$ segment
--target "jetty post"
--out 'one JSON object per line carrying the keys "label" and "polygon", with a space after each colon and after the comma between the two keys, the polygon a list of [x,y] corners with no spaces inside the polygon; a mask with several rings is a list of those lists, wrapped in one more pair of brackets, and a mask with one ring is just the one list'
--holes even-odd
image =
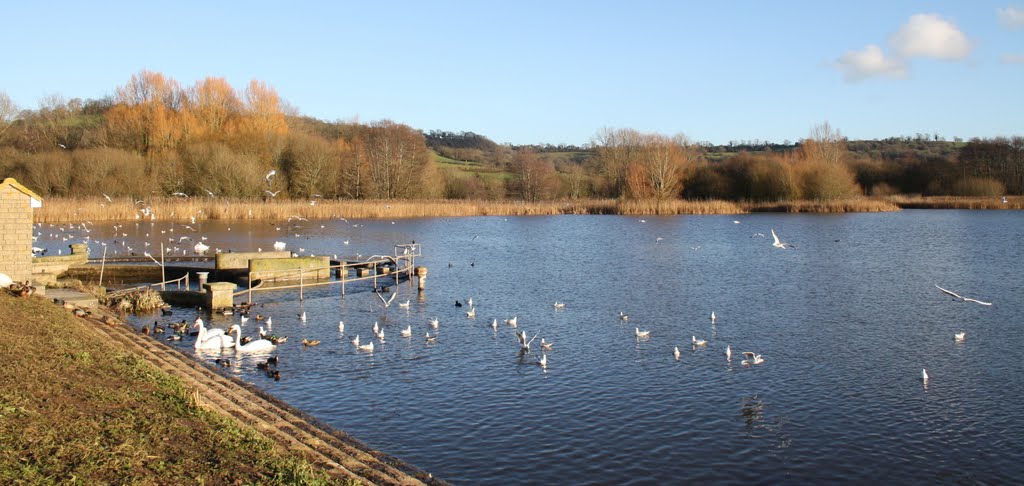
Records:
{"label": "jetty post", "polygon": [[428,272],[427,266],[416,266],[415,269],[415,274],[417,278],[417,286],[419,291],[423,291],[425,287],[425,282]]}

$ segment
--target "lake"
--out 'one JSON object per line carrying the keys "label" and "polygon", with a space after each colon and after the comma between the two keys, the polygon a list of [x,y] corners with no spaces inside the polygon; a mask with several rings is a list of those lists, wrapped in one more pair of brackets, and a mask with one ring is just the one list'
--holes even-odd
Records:
{"label": "lake", "polygon": [[[410,281],[393,285],[397,302],[411,301],[410,308],[384,307],[368,285],[308,290],[300,303],[296,291],[256,292],[257,312],[273,317],[273,333],[290,336],[279,348],[281,381],[269,380],[254,364],[267,356],[244,356],[225,370],[365,442],[451,482],[475,484],[586,484],[863,482],[930,483],[1011,483],[1024,478],[1024,449],[1017,443],[1024,419],[1013,400],[1024,393],[1021,317],[1024,300],[1024,213],[1017,211],[908,210],[896,213],[824,215],[759,214],[720,216],[629,217],[625,216],[483,217],[470,218],[279,223],[199,223],[194,233],[170,224],[93,225],[92,255],[99,255],[97,241],[107,241],[109,249],[204,235],[210,247],[246,251],[285,241],[291,251],[331,255],[391,253],[395,244],[420,242],[429,275],[422,295]],[[350,341],[357,333],[365,343],[375,321],[383,325],[387,338],[372,353],[357,351]],[[173,316],[138,316],[133,323],[192,319],[197,311],[176,308]],[[952,300],[934,285],[994,304],[986,306]],[[538,336],[529,353],[521,354],[515,331]],[[201,314],[210,325],[226,328],[239,317]],[[66,248],[46,224],[39,244]],[[742,351],[762,353],[765,363],[744,367]],[[471,298],[477,307],[475,319],[454,303]],[[771,229],[796,249],[773,248]],[[539,367],[541,337],[555,344]],[[303,348],[301,338],[322,340],[320,347]],[[210,362],[220,354],[200,353],[195,358]],[[650,338],[636,339],[635,329],[650,331]],[[255,333],[259,322],[249,321],[244,332]],[[414,330],[411,339],[398,335],[408,325]],[[426,343],[425,332],[436,333],[437,343]],[[191,337],[176,345],[191,352]],[[691,338],[706,340],[706,346],[692,347]],[[503,323],[517,315],[517,329]]]}

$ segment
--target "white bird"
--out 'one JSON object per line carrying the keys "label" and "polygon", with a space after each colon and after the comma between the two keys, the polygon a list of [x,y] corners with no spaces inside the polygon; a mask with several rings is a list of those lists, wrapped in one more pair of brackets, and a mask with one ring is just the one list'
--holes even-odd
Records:
{"label": "white bird", "polygon": [[197,317],[193,324],[192,328],[199,331],[201,333],[205,332],[205,338],[207,339],[225,334],[224,330],[219,328],[206,328],[202,319]]}
{"label": "white bird", "polygon": [[498,327],[498,323],[496,318],[495,317],[492,321],[491,325],[492,329],[496,332]]}
{"label": "white bird", "polygon": [[553,305],[555,309],[564,309],[565,307],[565,303],[561,303],[556,301]]}
{"label": "white bird", "polygon": [[389,307],[396,297],[397,296],[397,292],[392,293],[392,294],[389,298],[385,300],[382,295],[378,292],[375,292],[376,294],[383,304],[385,308]]}
{"label": "white bird", "polygon": [[338,328],[339,333],[344,333],[345,327],[345,325],[343,321],[339,321]]}
{"label": "white bird", "polygon": [[265,180],[269,185],[270,181],[271,177],[272,177],[276,174],[276,170],[270,170],[265,176]]}
{"label": "white bird", "polygon": [[431,336],[428,331],[426,334],[425,332],[425,341],[428,343],[435,343],[437,340],[437,335]]}
{"label": "white bird", "polygon": [[789,248],[794,248],[796,247],[788,243],[781,242],[779,238],[773,229],[771,229],[771,233],[773,237],[774,241],[773,243],[773,247],[784,249]]}
{"label": "white bird", "polygon": [[536,339],[537,335],[535,334],[530,340],[526,341],[526,334],[523,330],[522,333],[516,335],[519,341],[521,346],[521,350],[528,352],[533,341]]}
{"label": "white bird", "polygon": [[929,375],[927,373],[926,369],[922,369],[922,380],[926,385],[929,379]]}
{"label": "white bird", "polygon": [[731,360],[731,346],[729,345],[728,344],[725,350],[725,354],[727,358],[727,360]]}
{"label": "white bird", "polygon": [[411,329],[411,325],[408,325],[406,329],[402,329],[400,333],[402,337],[411,337],[412,333]]}
{"label": "white bird", "polygon": [[541,368],[546,369],[547,361],[546,354],[542,353],[542,357],[540,359],[537,363]]}
{"label": "white bird", "polygon": [[205,255],[209,249],[209,246],[202,243],[203,242],[198,242],[194,247],[194,251],[198,254]]}
{"label": "white bird", "polygon": [[381,343],[385,343],[385,333],[384,329],[380,329],[376,334],[376,336]]}
{"label": "white bird", "polygon": [[303,311],[299,316],[301,322],[306,322],[307,320],[307,315],[305,311]]}
{"label": "white bird", "polygon": [[627,320],[629,319],[629,315],[624,313],[625,312],[620,311],[619,314],[620,321],[621,320]]}
{"label": "white bird", "polygon": [[472,308],[467,312],[466,311],[466,316],[470,318],[475,318],[476,314],[476,309],[474,308],[476,307]]}
{"label": "white bird", "polygon": [[358,348],[359,346],[360,340],[359,335],[356,335],[351,341],[354,346]]}
{"label": "white bird", "polygon": [[364,351],[373,352],[374,348],[374,344],[371,340],[371,342],[361,345],[357,345],[357,349],[361,351]]}
{"label": "white bird", "polygon": [[201,326],[194,345],[195,349],[219,349],[231,347],[235,344],[233,338],[228,335],[224,335],[222,329],[215,329],[221,333],[212,336],[208,335],[209,330]]}
{"label": "white bird", "polygon": [[241,343],[241,330],[240,326],[236,324],[231,326],[230,331],[237,334],[234,347],[236,352],[249,352],[264,351],[273,349],[276,347],[271,341],[264,339],[256,339],[243,345]]}
{"label": "white bird", "polygon": [[472,307],[474,307],[473,303],[473,299],[472,298],[468,298],[466,301],[467,306]]}
{"label": "white bird", "polygon": [[512,327],[517,327],[517,321],[518,317],[514,316],[513,318],[507,319],[505,320],[505,324],[506,324]]}
{"label": "white bird", "polygon": [[273,244],[273,248],[277,251],[284,251],[286,247],[286,243],[284,242],[277,241]]}
{"label": "white bird", "polygon": [[744,360],[740,363],[747,366],[760,364],[764,362],[762,355],[756,354],[752,352],[743,352],[743,355],[748,358]]}
{"label": "white bird", "polygon": [[939,287],[936,283],[935,287],[941,291],[953,297],[954,300],[958,300],[964,302],[971,302],[986,306],[990,306],[993,304],[989,302],[984,302],[976,299],[963,297],[949,290]]}
{"label": "white bird", "polygon": [[277,196],[276,195],[281,191],[279,190],[275,192],[270,191],[268,190],[263,191],[272,198]]}
{"label": "white bird", "polygon": [[697,339],[695,336],[691,336],[691,341],[693,346],[706,346],[707,343],[706,340],[701,339]]}
{"label": "white bird", "polygon": [[379,324],[377,321],[375,321],[372,328],[373,333],[376,334],[378,333],[380,329]]}
{"label": "white bird", "polygon": [[646,338],[650,336],[650,330],[644,331],[640,331],[639,328],[635,328],[635,337],[638,338]]}
{"label": "white bird", "polygon": [[240,316],[240,322],[243,326],[250,318],[249,317],[243,314],[243,315]]}
{"label": "white bird", "polygon": [[397,305],[401,308],[409,308],[412,301],[408,300],[404,302],[401,302]]}
{"label": "white bird", "polygon": [[106,199],[108,202],[112,202],[112,200],[110,196],[104,193],[101,194],[106,198]]}
{"label": "white bird", "polygon": [[546,342],[544,338],[542,337],[541,345],[541,349],[544,350],[550,350],[554,347],[552,342]]}
{"label": "white bird", "polygon": [[679,360],[681,355],[681,353],[678,347],[676,347],[678,346],[674,347],[673,355],[675,359],[675,360]]}
{"label": "white bird", "polygon": [[714,324],[715,323],[717,319],[716,315],[714,311],[712,311],[710,318],[712,323]]}
{"label": "white bird", "polygon": [[439,326],[439,319],[437,318],[432,318],[428,320],[430,326],[433,328],[437,329]]}
{"label": "white bird", "polygon": [[954,338],[956,342],[963,342],[965,339],[965,332],[961,331],[962,332],[956,333],[954,334]]}

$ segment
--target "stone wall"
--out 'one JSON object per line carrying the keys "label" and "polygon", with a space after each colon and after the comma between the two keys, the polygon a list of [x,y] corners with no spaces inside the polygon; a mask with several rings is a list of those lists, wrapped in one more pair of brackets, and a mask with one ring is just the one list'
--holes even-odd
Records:
{"label": "stone wall", "polygon": [[32,234],[33,230],[32,211],[30,204],[30,197],[10,185],[2,184],[0,188],[0,272],[8,275],[15,281],[23,281],[31,279],[32,263]]}
{"label": "stone wall", "polygon": [[330,258],[325,256],[321,257],[296,257],[284,259],[250,259],[249,268],[252,281],[259,280],[272,281],[300,281],[300,269],[303,270],[301,279],[310,280],[330,278]]}
{"label": "stone wall", "polygon": [[222,270],[248,270],[250,259],[266,259],[291,258],[290,252],[284,251],[268,251],[266,252],[242,252],[218,253],[215,258],[215,269],[219,271]]}

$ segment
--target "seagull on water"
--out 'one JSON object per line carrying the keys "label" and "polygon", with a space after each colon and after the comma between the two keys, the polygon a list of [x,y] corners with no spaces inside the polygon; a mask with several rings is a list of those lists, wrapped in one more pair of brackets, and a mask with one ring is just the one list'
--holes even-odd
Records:
{"label": "seagull on water", "polygon": [[677,345],[676,347],[674,347],[673,355],[675,360],[679,360],[681,355],[681,353]]}
{"label": "seagull on water", "polygon": [[964,342],[965,338],[965,333],[966,332],[963,331],[956,333],[954,335],[954,340],[957,342]]}
{"label": "seagull on water", "polygon": [[619,318],[624,321],[629,319],[629,315],[624,313],[625,312],[620,311],[619,314]]}
{"label": "seagull on water", "polygon": [[792,244],[781,242],[779,238],[773,229],[771,229],[771,233],[773,237],[774,241],[773,243],[773,247],[784,249],[789,248],[796,248]]}
{"label": "seagull on water", "polygon": [[403,337],[411,337],[412,333],[411,329],[411,325],[408,325],[407,328],[400,331],[400,335]]}
{"label": "seagull on water", "polygon": [[922,379],[923,383],[927,384],[929,377],[927,373],[926,369],[922,369]]}
{"label": "seagull on water", "polygon": [[747,366],[760,364],[764,362],[762,355],[756,354],[752,352],[743,352],[743,355],[748,358],[744,360],[740,363]]}
{"label": "seagull on water", "polygon": [[725,354],[727,358],[727,360],[731,360],[731,346],[729,345],[728,344],[725,350]]}
{"label": "seagull on water", "polygon": [[646,338],[650,337],[650,330],[642,331],[639,330],[639,328],[635,328],[635,337],[639,339],[640,338]]}
{"label": "seagull on water", "polygon": [[712,324],[714,324],[715,323],[717,319],[716,315],[714,311],[712,311],[711,314],[710,319]]}
{"label": "seagull on water", "polygon": [[343,321],[339,321],[338,328],[339,333],[342,333],[343,335],[345,328],[345,326]]}
{"label": "seagull on water", "polygon": [[971,302],[986,306],[990,306],[993,304],[990,302],[985,302],[971,298],[963,297],[956,293],[938,286],[936,283],[935,287],[941,291],[953,297],[954,300],[958,300],[964,302]]}
{"label": "seagull on water", "polygon": [[693,346],[706,346],[707,343],[706,340],[701,339],[697,339],[695,336],[691,336],[691,341]]}

